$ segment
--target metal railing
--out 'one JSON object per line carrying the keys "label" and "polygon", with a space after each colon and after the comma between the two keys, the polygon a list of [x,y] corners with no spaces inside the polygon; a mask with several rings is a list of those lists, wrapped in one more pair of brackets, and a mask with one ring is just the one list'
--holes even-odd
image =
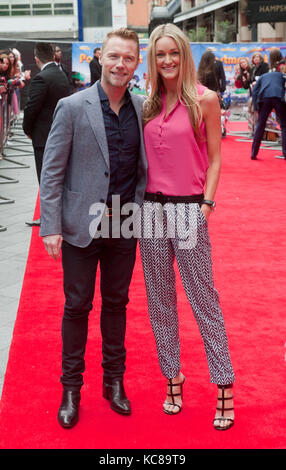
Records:
{"label": "metal railing", "polygon": [[[13,87],[7,87],[5,80],[0,78],[0,171],[5,170],[19,168],[29,168],[29,165],[11,159],[11,150],[18,150],[17,143],[13,145],[13,143],[17,137],[16,132],[17,128],[16,123],[17,116],[13,115],[12,102],[13,95],[17,90]],[[0,185],[18,183],[19,180],[0,173]],[[14,203],[14,200],[0,194],[0,205]],[[4,226],[0,225],[0,232],[8,229]],[[13,156],[20,156],[18,153]],[[21,151],[23,144],[21,141]],[[6,152],[9,147],[9,153]]]}

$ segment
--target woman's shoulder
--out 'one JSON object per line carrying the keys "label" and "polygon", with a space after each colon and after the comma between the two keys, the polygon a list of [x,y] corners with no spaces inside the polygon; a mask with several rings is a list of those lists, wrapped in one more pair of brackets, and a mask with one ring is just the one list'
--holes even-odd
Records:
{"label": "woman's shoulder", "polygon": [[211,114],[216,115],[216,113],[220,113],[220,107],[218,95],[215,91],[211,90],[210,90],[206,88],[203,93],[199,98],[199,102],[204,118],[210,115]]}
{"label": "woman's shoulder", "polygon": [[214,91],[199,83],[196,84],[199,97],[199,101],[201,102],[217,100],[218,98],[217,93]]}
{"label": "woman's shoulder", "polygon": [[202,96],[208,88],[200,83],[198,81],[196,84],[197,91],[199,96]]}
{"label": "woman's shoulder", "polygon": [[211,90],[211,89],[206,86],[199,83],[197,83],[196,86],[199,98],[199,101],[201,101],[206,98],[209,94],[211,94],[216,93]]}

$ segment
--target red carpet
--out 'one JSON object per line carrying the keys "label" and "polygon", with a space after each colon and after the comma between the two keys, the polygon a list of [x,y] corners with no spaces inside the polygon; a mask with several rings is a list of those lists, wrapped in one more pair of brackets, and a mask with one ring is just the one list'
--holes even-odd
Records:
{"label": "red carpet", "polygon": [[[60,334],[63,299],[60,263],[49,259],[38,236],[38,229],[34,228],[2,396],[0,412],[0,449],[243,449],[282,449],[286,447],[286,403],[285,382],[286,324],[285,317],[286,295],[286,222],[285,218],[286,196],[286,161],[273,158],[278,152],[265,150],[259,152],[259,161],[250,161],[250,144],[237,142],[235,137],[227,136],[223,143],[223,163],[221,180],[217,194],[217,208],[210,223],[216,286],[219,291],[228,333],[232,359],[236,374],[235,394],[236,420],[234,427],[226,432],[214,431],[212,424],[216,403],[216,385],[210,385],[205,355],[197,327],[178,278],[178,291],[183,371],[186,376],[183,411],[177,416],[167,416],[161,411],[166,387],[159,370],[153,335],[147,314],[145,290],[139,253],[132,283],[128,312],[126,389],[133,406],[133,415],[124,418],[110,410],[108,402],[101,396],[101,344],[99,332],[99,302],[95,302],[95,307],[90,317],[89,338],[87,347],[85,385],[83,389],[79,423],[72,430],[63,430],[57,422],[56,416],[61,396],[59,377],[61,373],[61,339]],[[229,123],[229,129],[241,129],[242,123]]]}

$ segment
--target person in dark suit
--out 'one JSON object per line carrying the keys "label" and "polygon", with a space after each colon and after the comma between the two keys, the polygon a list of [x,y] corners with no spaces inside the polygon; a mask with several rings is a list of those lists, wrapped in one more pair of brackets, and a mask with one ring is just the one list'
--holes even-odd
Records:
{"label": "person in dark suit", "polygon": [[63,54],[61,49],[57,44],[54,49],[54,60],[59,69],[66,74],[67,77],[70,85],[70,89],[72,93],[73,90],[73,85],[71,75],[69,70],[66,64],[65,65],[62,61]]}
{"label": "person in dark suit", "polygon": [[254,135],[252,146],[251,155],[251,160],[257,160],[257,156],[269,114],[274,109],[280,122],[282,138],[282,151],[285,160],[286,158],[286,114],[285,91],[285,67],[284,63],[281,72],[280,69],[280,64],[276,64],[276,71],[264,74],[259,78],[252,92],[253,105],[255,110],[258,110],[258,120]]}
{"label": "person in dark suit", "polygon": [[95,82],[101,78],[101,75],[102,67],[99,61],[101,53],[100,48],[95,48],[93,52],[94,53],[94,57],[93,58],[89,64],[90,70],[90,86],[92,86]]}
{"label": "person in dark suit", "polygon": [[[62,254],[64,281],[65,302],[62,326],[62,372],[61,381],[63,388],[62,400],[58,413],[58,421],[63,428],[72,428],[79,420],[79,409],[85,364],[85,349],[87,340],[89,313],[92,308],[97,270],[100,265],[101,307],[100,322],[102,341],[103,397],[110,401],[111,410],[127,416],[131,413],[131,406],[125,392],[123,381],[126,359],[125,338],[128,295],[136,254],[136,236],[125,237],[121,230],[113,236],[113,226],[120,227],[126,219],[126,203],[138,206],[142,204],[147,178],[147,167],[142,128],[143,97],[129,92],[127,86],[139,64],[139,41],[136,33],[125,28],[108,33],[102,47],[102,76],[100,81],[82,91],[60,100],[55,111],[54,119],[45,150],[40,190],[41,210],[41,220],[40,235],[50,256],[55,260]],[[106,224],[112,229],[112,233],[102,233]],[[118,203],[114,204],[114,197]]]}
{"label": "person in dark suit", "polygon": [[[38,182],[40,183],[44,150],[46,142],[53,120],[53,114],[57,104],[58,100],[69,95],[70,93],[69,83],[67,77],[63,72],[59,70],[54,61],[54,51],[52,45],[48,43],[36,43],[34,51],[36,64],[41,71],[31,81],[27,103],[24,109],[23,128],[24,132],[32,141],[34,152]],[[40,219],[30,222],[26,222],[27,225],[40,225]]]}

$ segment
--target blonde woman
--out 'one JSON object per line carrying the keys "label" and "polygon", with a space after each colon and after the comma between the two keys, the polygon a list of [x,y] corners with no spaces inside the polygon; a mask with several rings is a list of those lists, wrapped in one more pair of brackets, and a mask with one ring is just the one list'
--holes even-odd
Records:
{"label": "blonde woman", "polygon": [[[214,423],[215,429],[226,430],[234,424],[232,385],[235,379],[229,353],[223,317],[219,304],[218,294],[213,285],[212,265],[208,232],[208,220],[214,208],[214,198],[219,178],[221,161],[220,146],[221,135],[220,122],[220,109],[217,93],[197,84],[195,68],[189,43],[183,32],[173,24],[159,25],[152,33],[149,41],[147,87],[150,91],[144,108],[144,134],[148,165],[148,175],[147,188],[142,209],[140,246],[146,284],[150,318],[156,341],[159,363],[163,374],[167,380],[167,396],[162,410],[169,415],[178,414],[182,408],[184,376],[181,370],[174,264],[176,258],[186,294],[191,305],[203,339],[212,383],[218,384],[218,403]],[[183,233],[187,223],[187,234]]]}

